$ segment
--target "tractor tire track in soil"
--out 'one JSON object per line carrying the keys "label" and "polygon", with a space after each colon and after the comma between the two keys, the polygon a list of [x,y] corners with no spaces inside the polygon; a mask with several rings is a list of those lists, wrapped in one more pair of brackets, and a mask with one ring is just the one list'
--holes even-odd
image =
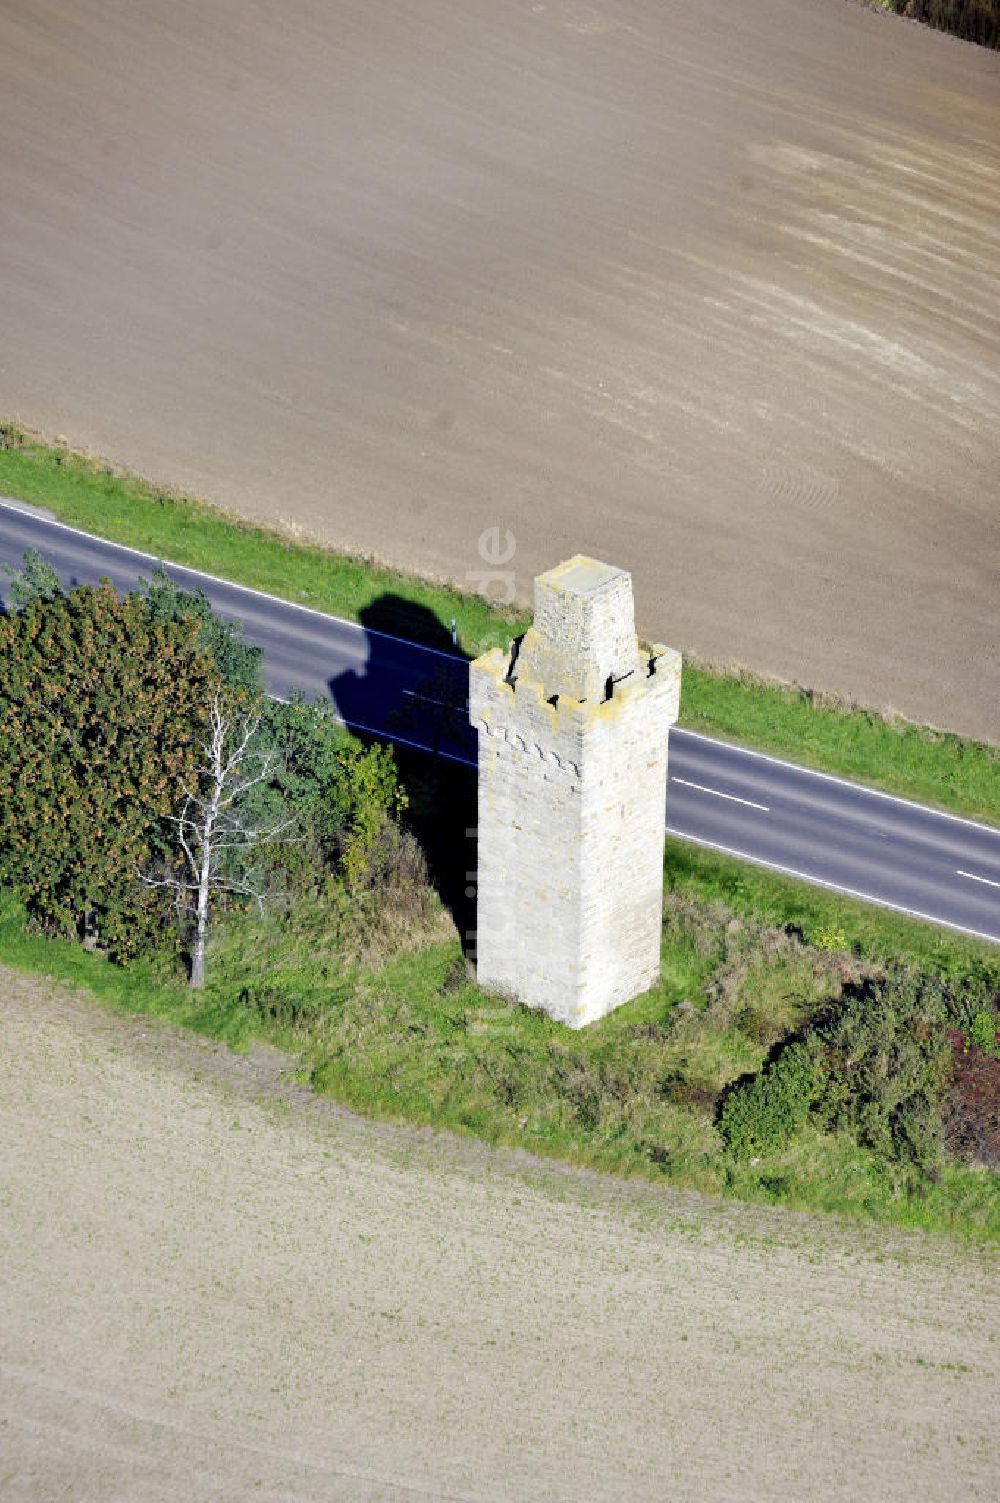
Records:
{"label": "tractor tire track in soil", "polygon": [[288,1058],[260,1048],[245,1056],[143,1019],[123,1019],[54,984],[0,970],[0,1491],[6,1503],[90,1497],[144,1503],[230,1499],[733,1499],[994,1499],[1000,1489],[993,1400],[1000,1375],[997,1262],[992,1252],[625,1183],[450,1137],[361,1121],[293,1083]]}
{"label": "tractor tire track in soil", "polygon": [[1000,743],[1000,56],[840,0],[601,0],[210,0],[4,0],[0,20],[0,412],[254,518],[419,572],[467,581],[482,530],[499,522],[513,531],[521,599],[537,572],[580,550],[632,569],[642,629],[651,639]]}

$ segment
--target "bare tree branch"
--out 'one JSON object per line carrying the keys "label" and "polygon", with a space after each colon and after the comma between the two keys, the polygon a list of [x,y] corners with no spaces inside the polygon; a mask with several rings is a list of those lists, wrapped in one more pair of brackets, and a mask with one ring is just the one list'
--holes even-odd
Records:
{"label": "bare tree branch", "polygon": [[148,887],[173,889],[176,910],[194,912],[195,928],[190,983],[197,988],[203,986],[205,953],[213,895],[226,894],[252,899],[262,911],[268,894],[261,873],[252,869],[237,873],[227,869],[225,858],[252,850],[260,844],[286,840],[294,821],[286,818],[263,824],[248,824],[243,812],[248,794],[272,780],[278,762],[270,747],[257,752],[256,743],[261,727],[260,714],[246,713],[226,705],[218,689],[209,706],[209,736],[201,745],[203,760],[193,785],[183,781],[180,790],[183,800],[179,814],[167,816],[176,831],[181,859],[192,875],[188,880],[179,871],[158,877],[140,874]]}

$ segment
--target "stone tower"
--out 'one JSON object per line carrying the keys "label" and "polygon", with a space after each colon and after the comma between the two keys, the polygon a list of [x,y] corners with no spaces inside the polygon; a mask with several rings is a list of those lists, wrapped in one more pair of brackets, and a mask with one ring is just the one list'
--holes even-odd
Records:
{"label": "stone tower", "polygon": [[495,648],[470,665],[470,715],[479,735],[477,965],[479,982],[576,1028],[595,1020],[655,983],[659,973],[668,732],[678,715],[681,661],[675,650],[637,642],[630,574],[579,555],[535,579],[535,622],[509,655]]}

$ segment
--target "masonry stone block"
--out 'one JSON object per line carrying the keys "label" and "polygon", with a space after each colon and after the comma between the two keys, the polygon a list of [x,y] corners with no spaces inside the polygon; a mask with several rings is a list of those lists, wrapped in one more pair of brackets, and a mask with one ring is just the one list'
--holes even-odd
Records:
{"label": "masonry stone block", "polygon": [[654,984],[659,970],[669,726],[678,718],[681,654],[661,645],[643,645],[636,638],[631,580],[627,572],[579,555],[536,578],[534,625],[508,653],[495,648],[470,665],[470,713],[479,738],[477,919],[476,962],[481,985],[547,1013],[574,1028],[590,1023]]}

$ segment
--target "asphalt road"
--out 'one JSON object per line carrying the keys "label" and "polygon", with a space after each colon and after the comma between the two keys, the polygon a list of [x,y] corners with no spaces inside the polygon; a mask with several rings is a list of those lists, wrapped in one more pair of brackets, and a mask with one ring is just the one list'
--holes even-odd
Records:
{"label": "asphalt road", "polygon": [[[1000,831],[685,730],[671,732],[668,832],[937,923],[1000,942]],[[297,691],[332,699],[341,718],[353,727],[429,749],[474,766],[476,743],[461,714],[450,710],[446,701],[465,698],[465,660],[171,564],[168,573],[181,587],[203,589],[219,613],[242,621],[249,639],[261,646],[268,691],[283,696]],[[108,577],[120,588],[130,588],[156,566],[153,558],[66,527],[20,504],[0,500],[0,564],[19,562],[26,548],[38,548],[68,585]],[[0,575],[0,600],[9,583]]]}

